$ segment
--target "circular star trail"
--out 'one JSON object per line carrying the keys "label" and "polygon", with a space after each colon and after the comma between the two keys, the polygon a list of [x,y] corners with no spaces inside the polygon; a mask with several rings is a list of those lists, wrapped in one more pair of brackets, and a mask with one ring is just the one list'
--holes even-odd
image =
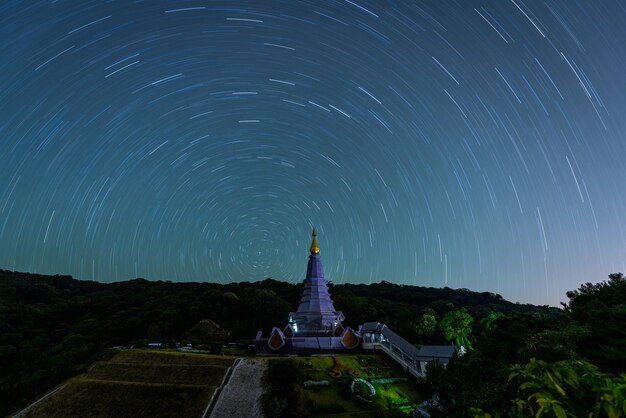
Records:
{"label": "circular star trail", "polygon": [[626,118],[626,7],[620,1],[552,1],[504,0],[482,1],[205,1],[131,2],[77,1],[3,1],[0,10],[0,267],[108,282],[135,278],[228,282],[274,278],[296,282],[303,279],[312,225],[316,227],[327,276],[336,283],[388,282],[497,292],[515,301],[557,305],[567,290],[625,269],[624,166]]}

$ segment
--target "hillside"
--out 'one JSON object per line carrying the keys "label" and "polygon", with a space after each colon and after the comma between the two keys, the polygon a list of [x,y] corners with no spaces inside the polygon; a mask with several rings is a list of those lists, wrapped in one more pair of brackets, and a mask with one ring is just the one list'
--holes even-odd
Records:
{"label": "hillside", "polygon": [[[297,307],[302,286],[269,279],[260,282],[232,284],[151,282],[141,279],[108,284],[76,280],[67,276],[47,276],[5,271],[0,271],[0,416],[16,410],[65,379],[85,371],[90,364],[107,356],[106,348],[119,345],[144,344],[150,341],[185,341],[184,337],[201,320],[210,319],[228,331],[230,340],[250,340],[260,328],[267,333],[272,326],[284,324],[288,313]],[[536,313],[540,307],[511,303],[492,293],[398,285],[384,282],[370,285],[335,285],[330,287],[337,308],[345,313],[348,325],[357,326],[365,321],[380,320],[411,341],[417,341],[416,322],[424,312],[433,312],[438,316],[459,307],[465,307],[476,320],[473,326],[479,328],[479,320],[493,311],[505,313],[517,312]],[[443,342],[443,335],[435,334],[429,337],[433,343]],[[211,341],[192,340],[187,342],[210,344]]]}

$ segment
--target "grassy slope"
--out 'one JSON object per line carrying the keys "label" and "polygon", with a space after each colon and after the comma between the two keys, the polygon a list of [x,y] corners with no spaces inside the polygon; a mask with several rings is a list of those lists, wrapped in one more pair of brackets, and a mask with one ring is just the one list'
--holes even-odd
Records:
{"label": "grassy slope", "polygon": [[39,417],[167,417],[176,416],[200,416],[210,397],[213,387],[202,386],[154,385],[93,380],[88,378],[75,378],[64,389],[32,411],[28,416]]}
{"label": "grassy slope", "polygon": [[215,388],[221,381],[227,369],[233,363],[233,358],[171,352],[139,350],[121,352],[109,361],[96,363],[85,377],[78,377],[70,380],[65,388],[35,408],[29,415],[35,417],[79,416],[102,417],[120,417],[124,416],[143,417],[200,416],[207,404]]}

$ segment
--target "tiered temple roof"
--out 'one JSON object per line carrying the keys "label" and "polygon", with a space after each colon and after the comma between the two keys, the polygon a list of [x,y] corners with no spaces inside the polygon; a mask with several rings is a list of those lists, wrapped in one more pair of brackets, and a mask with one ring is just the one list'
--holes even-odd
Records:
{"label": "tiered temple roof", "polygon": [[298,308],[296,312],[290,312],[289,321],[297,335],[309,335],[332,334],[336,326],[340,326],[344,318],[342,312],[336,311],[328,289],[328,282],[325,277],[323,267],[320,256],[320,249],[317,243],[315,229],[313,229],[313,239],[311,244],[306,276],[304,283],[304,288]]}

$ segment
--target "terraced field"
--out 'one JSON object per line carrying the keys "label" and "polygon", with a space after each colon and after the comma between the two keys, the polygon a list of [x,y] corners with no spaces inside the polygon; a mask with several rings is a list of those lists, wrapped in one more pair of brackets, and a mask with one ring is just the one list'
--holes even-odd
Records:
{"label": "terraced field", "polygon": [[234,358],[221,357],[198,354],[186,354],[174,352],[139,350],[121,351],[109,361],[95,363],[90,369],[86,376],[71,379],[63,389],[30,411],[28,417],[86,416],[93,417],[169,417],[173,416],[200,417],[207,405],[215,389],[221,382],[228,368],[233,363]]}

